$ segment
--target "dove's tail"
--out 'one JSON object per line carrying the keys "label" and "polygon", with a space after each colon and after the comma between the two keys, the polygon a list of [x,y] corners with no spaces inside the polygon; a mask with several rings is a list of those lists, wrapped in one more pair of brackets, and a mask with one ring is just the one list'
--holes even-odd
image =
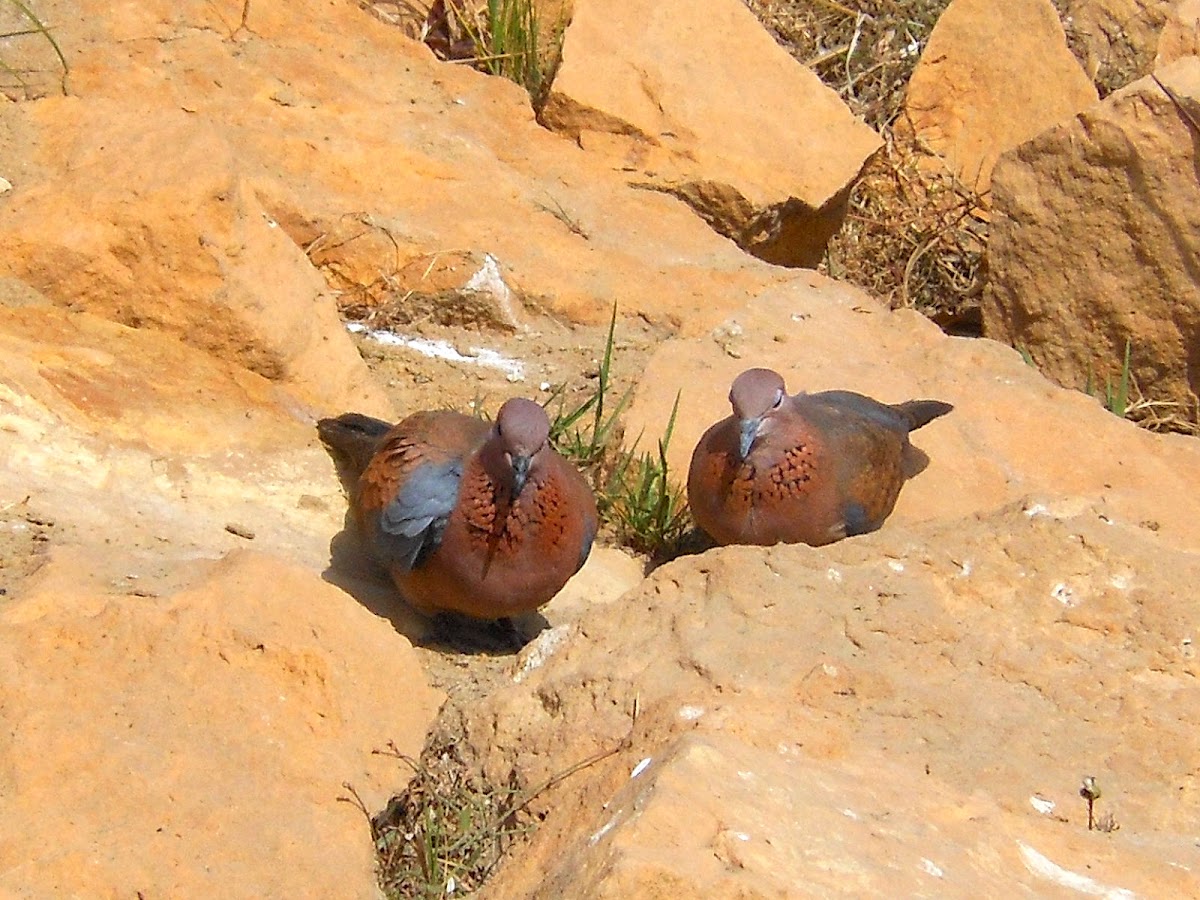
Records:
{"label": "dove's tail", "polygon": [[910,431],[920,428],[935,419],[950,412],[954,409],[952,404],[934,400],[910,400],[893,406],[908,422]]}
{"label": "dove's tail", "polygon": [[318,434],[323,443],[340,458],[339,462],[346,467],[348,474],[357,479],[366,468],[392,426],[388,422],[357,413],[345,413],[337,417],[320,419],[317,424]]}

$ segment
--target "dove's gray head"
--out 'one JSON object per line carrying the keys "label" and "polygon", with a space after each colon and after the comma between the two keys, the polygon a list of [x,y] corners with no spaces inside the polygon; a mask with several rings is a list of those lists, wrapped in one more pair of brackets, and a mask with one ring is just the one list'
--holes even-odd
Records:
{"label": "dove's gray head", "polygon": [[761,429],[764,420],[771,412],[780,407],[786,396],[784,379],[777,373],[766,368],[751,368],[740,374],[733,382],[729,396],[734,414],[739,421],[739,453],[742,460],[747,457]]}
{"label": "dove's gray head", "polygon": [[550,423],[544,409],[538,404],[525,398],[512,398],[502,405],[496,419],[495,434],[500,443],[505,459],[512,468],[512,494],[514,498],[520,494],[531,471],[537,467],[539,454],[548,449]]}

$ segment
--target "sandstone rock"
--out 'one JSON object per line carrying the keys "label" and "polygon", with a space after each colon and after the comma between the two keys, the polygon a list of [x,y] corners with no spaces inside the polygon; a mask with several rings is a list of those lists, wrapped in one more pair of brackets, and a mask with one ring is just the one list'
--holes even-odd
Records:
{"label": "sandstone rock", "polygon": [[[428,51],[351,3],[254,1],[242,29],[243,0],[154,2],[121,6],[46,0],[44,13],[73,50],[71,85],[77,98],[38,114],[17,104],[0,111],[0,118],[21,140],[2,174],[17,186],[2,202],[14,204],[28,182],[23,167],[40,181],[58,178],[60,160],[83,153],[81,136],[94,128],[118,150],[88,150],[95,163],[125,152],[129,158],[116,169],[131,186],[144,182],[139,168],[162,173],[195,162],[201,184],[159,196],[165,208],[150,212],[155,227],[142,238],[109,233],[139,258],[152,250],[200,276],[226,243],[196,251],[190,204],[205,200],[204,187],[225,178],[240,186],[225,207],[208,202],[199,212],[215,215],[233,243],[255,249],[265,283],[258,284],[244,252],[231,267],[262,294],[279,281],[307,297],[316,283],[301,252],[325,234],[342,234],[349,219],[371,222],[372,237],[336,246],[324,241],[322,260],[337,291],[366,291],[412,261],[460,251],[479,258],[491,254],[515,296],[551,313],[589,322],[605,321],[615,301],[624,313],[677,325],[690,318],[705,327],[755,290],[764,270],[670,197],[628,186],[626,178],[536,124],[526,92],[510,82],[434,61]],[[92,171],[102,197],[118,198],[122,189],[97,166]],[[695,297],[720,285],[699,317]],[[137,231],[132,200],[121,228]],[[356,284],[347,287],[334,268],[353,273]],[[300,270],[289,274],[278,268],[288,261]]]}
{"label": "sandstone rock", "polygon": [[615,601],[628,591],[639,585],[644,576],[644,563],[617,547],[596,546],[592,551],[583,568],[573,576],[543,611],[547,618],[560,623],[572,621],[578,618],[590,607]]}
{"label": "sandstone rock", "polygon": [[150,329],[133,329],[87,313],[72,313],[50,306],[0,307],[0,510],[29,499],[36,511],[56,523],[52,547],[101,547],[86,568],[93,590],[132,589],[162,591],[178,568],[194,558],[215,558],[246,543],[224,528],[236,521],[254,531],[254,547],[320,572],[328,563],[330,538],[341,528],[345,506],[332,464],[288,394],[264,378]]}
{"label": "sandstone rock", "polygon": [[1096,102],[1096,90],[1068,49],[1063,29],[1050,0],[1017,0],[999,5],[988,0],[954,0],[940,16],[909,82],[905,102],[906,118],[916,137],[932,151],[945,159],[951,171],[965,184],[982,194],[989,189],[991,171],[999,155]]}
{"label": "sandstone rock", "polygon": [[[364,377],[361,362],[338,323],[334,307],[317,272],[264,210],[251,184],[240,175],[233,150],[219,134],[192,121],[188,114],[113,102],[47,98],[35,107],[18,106],[11,116],[29,113],[24,128],[41,136],[45,177],[26,180],[0,208],[0,237],[9,249],[0,265],[3,273],[26,281],[62,306],[85,310],[132,327],[152,327],[288,386],[303,400],[320,409],[359,406],[383,413],[383,397]],[[87,139],[69,137],[69,127]]]}
{"label": "sandstone rock", "polygon": [[157,455],[205,455],[233,449],[263,452],[280,443],[299,443],[308,436],[309,426],[293,417],[281,403],[279,390],[264,378],[231,363],[222,362],[173,338],[142,329],[130,328],[89,313],[72,313],[56,308],[25,306],[0,311],[0,376],[5,382],[0,408],[6,415],[2,422],[20,430],[15,417],[26,416],[27,426],[46,430],[68,426],[101,439],[104,443],[129,445]]}
{"label": "sandstone rock", "polygon": [[53,308],[53,303],[43,294],[19,279],[5,277],[0,279],[0,307],[15,309],[34,306],[47,310]]}
{"label": "sandstone rock", "polygon": [[1168,11],[1167,18],[1159,38],[1154,65],[1155,69],[1162,68],[1175,60],[1185,56],[1200,56],[1200,0],[1183,0]]}
{"label": "sandstone rock", "polygon": [[729,414],[728,389],[735,375],[753,365],[769,366],[783,374],[791,391],[846,388],[890,402],[924,397],[952,402],[956,410],[913,434],[912,443],[931,458],[928,467],[905,485],[885,530],[925,520],[952,521],[1001,507],[1033,492],[1105,497],[1120,520],[1129,524],[1152,523],[1165,542],[1200,551],[1200,444],[1186,437],[1150,434],[1112,415],[1084,393],[1057,388],[1010,350],[989,340],[945,338],[931,322],[911,310],[890,312],[857,290],[807,273],[789,285],[768,291],[707,337],[667,340],[650,361],[628,414],[627,433],[655,441],[665,427],[677,391],[681,392],[679,412],[668,456],[670,469],[681,482],[697,439],[710,424]]}
{"label": "sandstone rock", "polygon": [[[888,530],[821,550],[798,546],[722,548],[665,565],[621,602],[593,610],[542,667],[473,712],[468,744],[483,769],[501,781],[513,769],[533,785],[602,749],[618,753],[567,779],[535,803],[546,817],[530,845],[511,855],[489,890],[489,897],[725,897],[1057,894],[1066,889],[1112,896],[1185,896],[1200,891],[1200,858],[1183,798],[1193,796],[1199,750],[1188,701],[1200,666],[1193,646],[1200,556],[1170,549],[1145,528],[1112,524],[1110,509],[1087,504],[1066,516],[1020,505],[943,525]],[[1077,795],[1083,775],[1094,775],[1104,791],[1096,812],[1112,816],[1120,831],[1088,832],[1085,802]]]}
{"label": "sandstone rock", "polygon": [[636,167],[635,181],[682,198],[720,232],[754,255],[778,264],[812,266],[821,259],[827,240],[841,224],[848,192],[868,157],[881,145],[876,134],[854,119],[835,94],[777,45],[739,0],[722,0],[699,7],[692,3],[629,0],[618,2],[577,2],[563,47],[563,59],[541,117],[550,128],[576,139],[590,131],[626,135],[627,156],[616,167]]}
{"label": "sandstone rock", "polygon": [[347,798],[350,784],[370,806],[383,805],[395,779],[396,759],[372,753],[393,741],[400,752],[416,752],[440,698],[426,687],[408,642],[345,595],[304,571],[261,555],[240,552],[217,564],[187,589],[167,599],[93,594],[79,590],[73,558],[55,560],[35,588],[0,609],[0,720],[0,779],[7,814],[0,828],[0,890],[18,895],[301,896],[375,897],[373,851],[368,822]]}
{"label": "sandstone rock", "polygon": [[[1040,369],[1059,383],[1080,388],[1119,377],[1126,341],[1130,341],[1133,375],[1145,398],[1179,404],[1185,416],[1193,412],[1200,387],[1200,294],[1195,261],[1200,250],[1200,194],[1195,173],[1196,120],[1175,104],[1152,79],[1144,79],[1116,93],[1075,120],[1048,131],[1002,158],[993,180],[994,215],[988,250],[989,285],[982,302],[985,334],[1028,351]],[[1157,77],[1186,103],[1200,100],[1200,58],[1186,57],[1157,72]]]}
{"label": "sandstone rock", "polygon": [[[366,318],[372,326],[391,326],[430,322],[445,326],[511,332],[527,328],[523,299],[508,283],[497,259],[489,253],[458,250],[419,255],[400,265],[389,276],[378,276],[379,241],[387,239],[356,221],[348,241],[330,233],[308,250],[310,258],[346,290],[340,305],[357,318]],[[352,240],[358,250],[346,252]],[[324,246],[334,248],[327,256]]]}
{"label": "sandstone rock", "polygon": [[1151,72],[1161,30],[1177,0],[1074,0],[1068,5],[1066,19],[1076,53],[1081,57],[1089,77],[1102,83],[1106,94]]}

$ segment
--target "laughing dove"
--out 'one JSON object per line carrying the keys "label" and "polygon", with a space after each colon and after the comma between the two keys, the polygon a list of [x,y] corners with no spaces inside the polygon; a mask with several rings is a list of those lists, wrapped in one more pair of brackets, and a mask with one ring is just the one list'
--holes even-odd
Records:
{"label": "laughing dove", "polygon": [[697,524],[720,544],[804,543],[817,546],[878,529],[891,512],[906,476],[922,455],[909,445],[909,432],[952,410],[950,403],[918,399],[890,406],[851,391],[832,391],[788,397],[782,377],[769,369],[753,368],[736,377],[729,394],[734,414],[707,429],[693,453],[688,480],[688,501]]}
{"label": "laughing dove", "polygon": [[598,526],[594,494],[579,472],[548,445],[549,423],[545,412],[537,403],[520,398],[506,401],[493,424],[454,411],[419,411],[395,425],[352,412],[318,422],[319,437],[340,456],[354,482],[350,498],[352,513],[372,554],[388,571],[408,604],[428,615],[450,610],[478,619],[500,619],[533,610],[548,602],[586,561]]}

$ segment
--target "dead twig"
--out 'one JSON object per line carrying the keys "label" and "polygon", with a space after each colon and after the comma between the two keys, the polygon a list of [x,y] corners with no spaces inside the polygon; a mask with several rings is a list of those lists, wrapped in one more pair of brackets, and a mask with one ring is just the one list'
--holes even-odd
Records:
{"label": "dead twig", "polygon": [[565,225],[571,233],[575,234],[586,240],[590,240],[590,236],[582,226],[572,217],[566,211],[556,198],[550,196],[550,200],[553,205],[553,208],[545,204],[539,203],[537,204],[539,208],[553,216]]}
{"label": "dead twig", "polygon": [[1184,118],[1193,132],[1200,137],[1200,112],[1193,109],[1195,102],[1189,99],[1180,97],[1176,92],[1161,81],[1156,74],[1152,73],[1151,76],[1154,81],[1171,100]]}

